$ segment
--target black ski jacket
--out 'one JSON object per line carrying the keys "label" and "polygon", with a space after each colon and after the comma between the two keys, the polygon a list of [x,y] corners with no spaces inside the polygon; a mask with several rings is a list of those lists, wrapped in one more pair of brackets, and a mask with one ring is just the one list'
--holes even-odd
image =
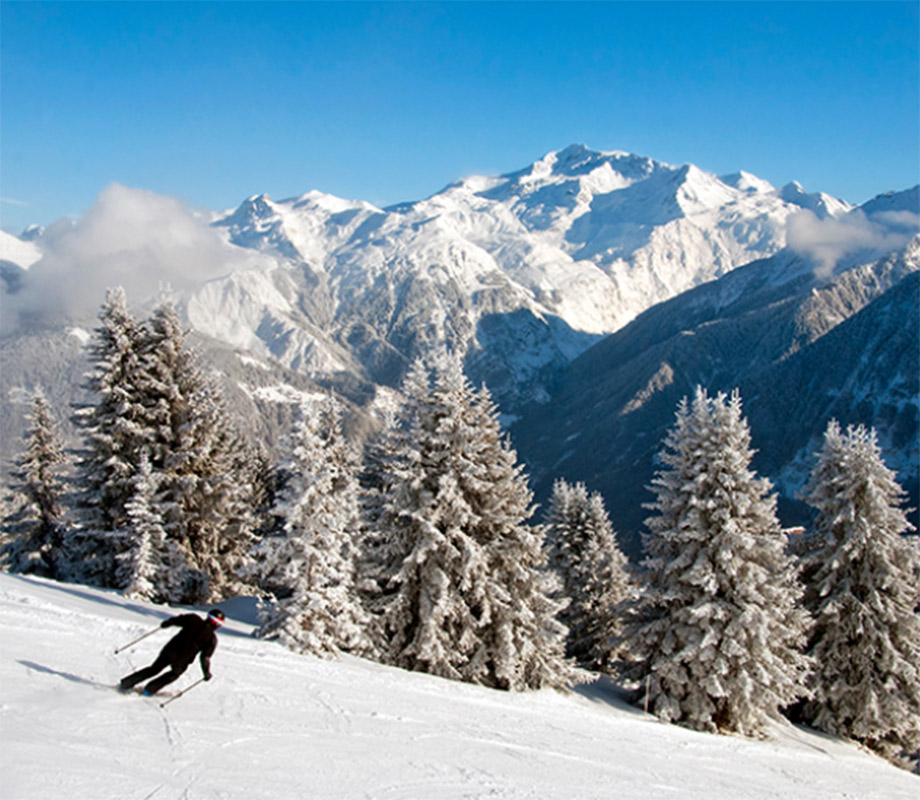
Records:
{"label": "black ski jacket", "polygon": [[176,626],[181,628],[181,632],[176,635],[164,646],[160,656],[166,657],[175,669],[185,670],[192,662],[199,653],[203,676],[210,679],[210,658],[217,645],[217,637],[213,626],[206,620],[195,614],[183,614],[164,620],[159,627],[164,628]]}

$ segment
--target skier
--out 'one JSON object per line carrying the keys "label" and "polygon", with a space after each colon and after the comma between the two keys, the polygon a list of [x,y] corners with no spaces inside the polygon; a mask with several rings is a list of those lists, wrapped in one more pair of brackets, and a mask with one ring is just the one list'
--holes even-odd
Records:
{"label": "skier", "polygon": [[219,609],[212,609],[204,620],[196,614],[185,614],[171,617],[161,623],[160,628],[180,627],[181,631],[165,645],[153,664],[122,679],[119,685],[120,691],[127,691],[140,682],[157,675],[169,666],[169,671],[149,682],[141,693],[146,696],[154,695],[166,685],[176,680],[188,667],[199,653],[199,658],[204,680],[209,681],[212,676],[210,670],[210,658],[217,645],[216,631],[223,623],[226,615]]}

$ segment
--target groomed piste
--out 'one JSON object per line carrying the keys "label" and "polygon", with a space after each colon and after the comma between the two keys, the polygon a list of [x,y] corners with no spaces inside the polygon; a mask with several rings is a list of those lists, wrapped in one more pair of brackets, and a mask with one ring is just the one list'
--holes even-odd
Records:
{"label": "groomed piste", "polygon": [[[119,800],[333,798],[425,799],[494,798],[582,799],[663,797],[738,800],[785,797],[914,800],[920,780],[847,743],[778,721],[766,741],[702,734],[662,723],[623,702],[614,686],[603,679],[566,695],[551,691],[511,694],[386,667],[351,657],[327,660],[293,654],[277,643],[251,638],[255,602],[243,598],[222,604],[229,616],[212,662],[214,678],[161,709],[158,699],[120,694],[113,688],[121,676],[148,663],[170,634],[156,634],[117,656],[113,651],[179,610],[135,602],[113,592],[0,573],[0,795],[7,800]],[[174,687],[178,691],[199,678],[195,664]]]}

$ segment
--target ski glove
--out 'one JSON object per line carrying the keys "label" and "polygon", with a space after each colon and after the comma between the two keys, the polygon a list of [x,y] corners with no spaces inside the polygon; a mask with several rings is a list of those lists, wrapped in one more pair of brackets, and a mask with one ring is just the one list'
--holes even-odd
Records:
{"label": "ski glove", "polygon": [[208,672],[204,674],[203,678],[206,682],[207,681],[211,680],[212,676],[213,675],[209,672]]}

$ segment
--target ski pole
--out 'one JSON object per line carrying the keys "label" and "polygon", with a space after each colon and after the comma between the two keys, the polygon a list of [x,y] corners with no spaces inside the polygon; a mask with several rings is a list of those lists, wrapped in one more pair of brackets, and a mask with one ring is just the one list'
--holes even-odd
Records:
{"label": "ski pole", "polygon": [[116,649],[114,652],[116,655],[151,635],[155,634],[160,628],[158,627],[146,633],[123,646]]}
{"label": "ski pole", "polygon": [[195,682],[173,696],[158,705],[162,708],[181,697],[195,687],[206,680],[202,677]]}

